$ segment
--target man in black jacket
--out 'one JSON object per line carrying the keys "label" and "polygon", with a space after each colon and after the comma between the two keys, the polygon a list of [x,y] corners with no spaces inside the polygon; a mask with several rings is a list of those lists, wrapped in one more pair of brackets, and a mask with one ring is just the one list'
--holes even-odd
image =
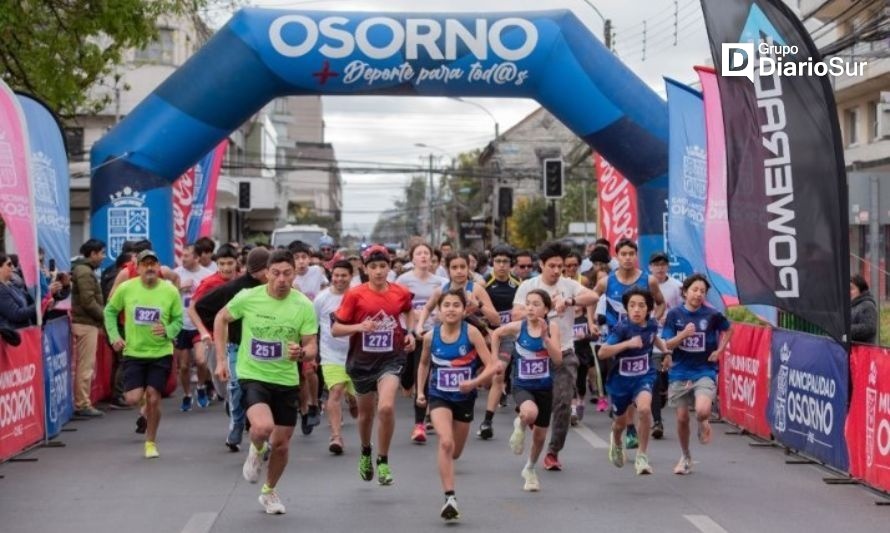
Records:
{"label": "man in black jacket", "polygon": [[869,285],[861,275],[857,274],[851,277],[850,287],[851,305],[851,341],[870,344],[877,344],[877,333],[878,311],[876,303],[869,290]]}
{"label": "man in black jacket", "polygon": [[[267,249],[259,247],[250,251],[246,263],[247,273],[224,284],[209,292],[194,303],[189,312],[195,311],[192,318],[201,335],[201,341],[207,343],[207,349],[211,350],[213,345],[212,338],[213,324],[216,314],[227,305],[230,300],[243,289],[248,289],[267,283],[266,269],[269,253]],[[245,413],[241,403],[241,390],[238,384],[235,369],[237,351],[241,338],[241,321],[235,321],[229,324],[228,339],[228,362],[230,378],[227,387],[227,392],[230,417],[229,430],[225,445],[233,452],[239,451],[245,424]],[[215,359],[212,354],[208,354],[208,362],[212,364]]]}

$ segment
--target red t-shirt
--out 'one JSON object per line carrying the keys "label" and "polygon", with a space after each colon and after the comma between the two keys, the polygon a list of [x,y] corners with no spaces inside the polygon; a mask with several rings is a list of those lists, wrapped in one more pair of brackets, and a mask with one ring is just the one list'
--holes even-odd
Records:
{"label": "red t-shirt", "polygon": [[230,279],[225,279],[217,272],[203,279],[194,291],[193,290],[191,301],[194,302],[198,301],[204,295],[216,288],[230,281]]}
{"label": "red t-shirt", "polygon": [[347,291],[334,317],[338,322],[349,325],[362,323],[369,317],[376,323],[377,327],[374,331],[353,334],[350,338],[350,346],[347,358],[347,370],[372,371],[393,358],[403,356],[403,349],[406,332],[400,321],[400,315],[411,311],[412,294],[403,286],[391,283],[384,292],[374,291],[367,282]]}

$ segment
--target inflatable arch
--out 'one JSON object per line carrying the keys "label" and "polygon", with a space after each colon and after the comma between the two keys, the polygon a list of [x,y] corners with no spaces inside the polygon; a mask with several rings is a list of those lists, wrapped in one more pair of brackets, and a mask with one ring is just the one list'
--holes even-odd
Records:
{"label": "inflatable arch", "polygon": [[91,235],[108,242],[110,258],[116,256],[124,239],[149,236],[164,263],[171,263],[173,258],[171,183],[219,142],[272,99],[288,95],[359,95],[521,97],[533,98],[609,160],[639,188],[641,253],[661,247],[666,193],[668,118],[665,103],[594,37],[570,10],[499,13],[371,13],[271,10],[250,8],[239,11],[211,40],[92,148]]}

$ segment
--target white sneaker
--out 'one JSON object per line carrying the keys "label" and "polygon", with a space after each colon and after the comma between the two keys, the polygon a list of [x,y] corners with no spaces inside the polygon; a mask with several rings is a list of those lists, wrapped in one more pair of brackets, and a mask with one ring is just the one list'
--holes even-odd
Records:
{"label": "white sneaker", "polygon": [[446,501],[441,510],[440,515],[445,521],[452,521],[460,519],[460,513],[457,504],[456,497],[452,495],[447,497]]}
{"label": "white sneaker", "polygon": [[692,462],[691,457],[687,455],[683,455],[675,467],[672,473],[679,475],[688,475],[692,473]]}
{"label": "white sneaker", "polygon": [[525,429],[521,421],[520,417],[516,416],[513,423],[514,429],[510,437],[509,442],[510,447],[514,454],[520,455],[524,452]]}
{"label": "white sneaker", "polygon": [[536,472],[533,468],[525,467],[522,471],[522,477],[524,478],[525,482],[523,489],[525,491],[532,492],[536,492],[540,490],[540,486]]}
{"label": "white sneaker", "polygon": [[252,443],[248,447],[248,454],[243,466],[242,473],[245,480],[251,483],[257,483],[260,477],[263,464],[262,456],[264,451],[258,451]]}
{"label": "white sneaker", "polygon": [[275,490],[267,493],[261,493],[258,499],[259,503],[264,507],[266,514],[285,514],[286,510]]}

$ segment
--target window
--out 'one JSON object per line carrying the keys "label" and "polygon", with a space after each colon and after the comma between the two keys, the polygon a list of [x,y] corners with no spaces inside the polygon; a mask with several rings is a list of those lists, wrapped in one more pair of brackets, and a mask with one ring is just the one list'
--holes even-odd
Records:
{"label": "window", "polygon": [[174,62],[174,30],[169,28],[159,28],[158,37],[144,48],[135,52],[135,61],[148,63],[172,65]]}
{"label": "window", "polygon": [[869,109],[869,129],[871,137],[870,140],[875,140],[880,137],[879,124],[880,103],[877,101],[873,101],[868,103]]}
{"label": "window", "polygon": [[84,147],[84,128],[80,127],[68,127],[63,129],[66,146],[69,158],[72,161],[82,161],[86,160],[86,155]]}
{"label": "window", "polygon": [[859,118],[858,116],[858,108],[853,108],[845,110],[845,124],[847,140],[847,145],[849,146],[859,144],[858,129]]}

